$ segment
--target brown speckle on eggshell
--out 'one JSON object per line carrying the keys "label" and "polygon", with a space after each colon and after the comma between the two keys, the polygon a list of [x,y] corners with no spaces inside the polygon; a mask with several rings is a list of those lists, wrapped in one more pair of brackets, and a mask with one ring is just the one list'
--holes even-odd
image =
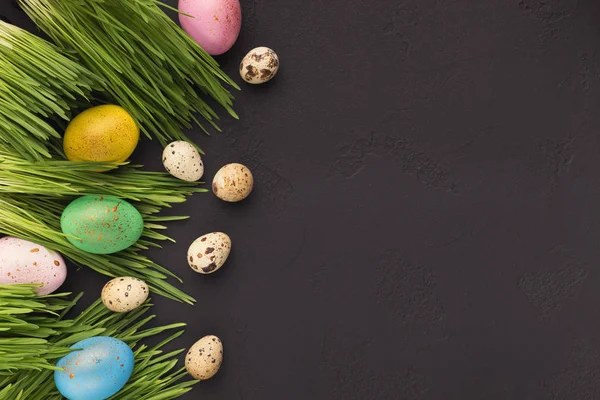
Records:
{"label": "brown speckle on eggshell", "polygon": [[250,170],[244,165],[236,163],[232,163],[224,166],[217,172],[213,179],[212,188],[215,195],[221,199],[228,202],[237,202],[246,198],[252,191],[254,184],[254,179]]}
{"label": "brown speckle on eggshell", "polygon": [[139,279],[131,277],[120,277],[113,279],[106,283],[102,291],[101,297],[104,304],[108,309],[114,312],[126,312],[134,310],[144,303],[148,297],[149,291],[147,284]]}
{"label": "brown speckle on eggshell", "polygon": [[219,338],[213,335],[208,335],[197,341],[189,350],[186,356],[185,363],[186,371],[196,379],[205,380],[212,378],[218,371],[222,365],[223,357],[223,346]]}

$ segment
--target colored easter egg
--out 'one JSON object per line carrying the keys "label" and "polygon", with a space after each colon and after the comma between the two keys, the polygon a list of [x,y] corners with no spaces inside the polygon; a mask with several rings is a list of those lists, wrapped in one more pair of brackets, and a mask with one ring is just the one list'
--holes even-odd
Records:
{"label": "colored easter egg", "polygon": [[97,254],[111,254],[125,249],[136,243],[143,233],[144,223],[142,216],[136,208],[126,201],[115,197],[97,196],[83,196],[73,201],[65,208],[61,217],[61,227],[64,234],[68,235],[68,240],[76,247],[87,252]]}
{"label": "colored easter egg", "polygon": [[128,381],[133,371],[134,365],[134,355],[130,347],[119,339],[103,336],[96,336],[81,341],[73,345],[70,349],[81,349],[72,352],[58,361],[57,366],[63,369],[54,371],[54,380],[57,388],[62,395],[70,400],[104,400],[120,391]]}
{"label": "colored easter egg", "polygon": [[12,237],[4,237],[0,239],[0,284],[39,284],[43,285],[36,290],[39,295],[44,295],[52,293],[58,289],[66,279],[67,273],[67,269],[64,260],[60,254],[35,243]]}
{"label": "colored easter egg", "polygon": [[181,26],[205,51],[211,55],[220,55],[231,49],[238,37],[240,32],[242,19],[241,8],[239,0],[179,0],[179,10],[183,13],[179,17]]}
{"label": "colored easter egg", "polygon": [[102,105],[90,108],[77,115],[68,125],[63,140],[63,148],[68,159],[72,161],[123,162],[129,158],[138,144],[140,133],[136,122],[126,110],[119,106],[113,105]]}

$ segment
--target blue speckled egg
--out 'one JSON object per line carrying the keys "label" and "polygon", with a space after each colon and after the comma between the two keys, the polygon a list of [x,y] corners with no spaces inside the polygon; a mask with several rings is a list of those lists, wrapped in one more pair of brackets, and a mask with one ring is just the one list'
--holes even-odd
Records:
{"label": "blue speckled egg", "polygon": [[131,376],[134,366],[134,354],[128,345],[122,341],[111,337],[99,336],[83,340],[73,345],[71,349],[82,349],[73,352],[59,360],[57,366],[64,369],[60,371],[55,371],[54,376],[55,384],[62,395],[70,400],[104,400],[121,390]]}

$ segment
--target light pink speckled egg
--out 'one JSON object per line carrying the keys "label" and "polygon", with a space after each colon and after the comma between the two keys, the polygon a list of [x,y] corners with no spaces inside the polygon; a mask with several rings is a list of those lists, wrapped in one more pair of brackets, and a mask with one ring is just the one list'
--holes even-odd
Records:
{"label": "light pink speckled egg", "polygon": [[52,293],[60,287],[66,279],[67,271],[64,260],[61,255],[40,245],[24,240],[12,237],[4,237],[0,239],[0,284],[25,284],[38,283],[44,285],[38,289],[38,294],[43,295]]}
{"label": "light pink speckled egg", "polygon": [[181,14],[179,16],[180,23],[182,27],[203,49],[211,55],[219,55],[224,53],[230,49],[234,44],[238,37],[240,32],[242,19],[241,8],[239,0],[179,0],[179,11],[193,16],[194,18]]}

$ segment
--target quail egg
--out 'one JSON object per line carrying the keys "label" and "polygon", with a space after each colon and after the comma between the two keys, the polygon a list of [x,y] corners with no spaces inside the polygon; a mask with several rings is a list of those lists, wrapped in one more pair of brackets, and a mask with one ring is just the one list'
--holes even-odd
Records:
{"label": "quail egg", "polygon": [[221,340],[217,337],[213,335],[209,335],[200,339],[191,347],[186,355],[185,363],[186,371],[196,379],[205,380],[212,378],[218,371],[222,365],[223,357],[223,346]]}
{"label": "quail egg", "polygon": [[191,268],[195,271],[202,274],[209,274],[214,272],[221,268],[229,256],[231,248],[231,239],[227,234],[220,232],[213,232],[202,236],[195,240],[190,246],[188,250],[188,262]]}
{"label": "quail egg", "polygon": [[149,294],[149,290],[146,283],[139,279],[131,277],[119,277],[111,280],[105,285],[102,291],[101,296],[102,301],[107,308],[114,312],[128,312],[137,308],[145,302]]}
{"label": "quail egg", "polygon": [[233,163],[224,166],[217,172],[213,179],[212,188],[215,195],[221,199],[228,202],[238,202],[249,196],[253,188],[254,180],[252,173],[246,166],[237,163]]}
{"label": "quail egg", "polygon": [[272,79],[278,72],[280,63],[277,54],[271,49],[267,47],[257,47],[249,52],[243,59],[240,65],[240,75],[245,81],[251,84],[262,84]]}
{"label": "quail egg", "polygon": [[164,149],[162,157],[163,164],[166,170],[173,176],[179,179],[190,182],[197,181],[204,175],[204,166],[200,155],[197,149],[192,144],[185,141],[176,141],[171,143]]}

